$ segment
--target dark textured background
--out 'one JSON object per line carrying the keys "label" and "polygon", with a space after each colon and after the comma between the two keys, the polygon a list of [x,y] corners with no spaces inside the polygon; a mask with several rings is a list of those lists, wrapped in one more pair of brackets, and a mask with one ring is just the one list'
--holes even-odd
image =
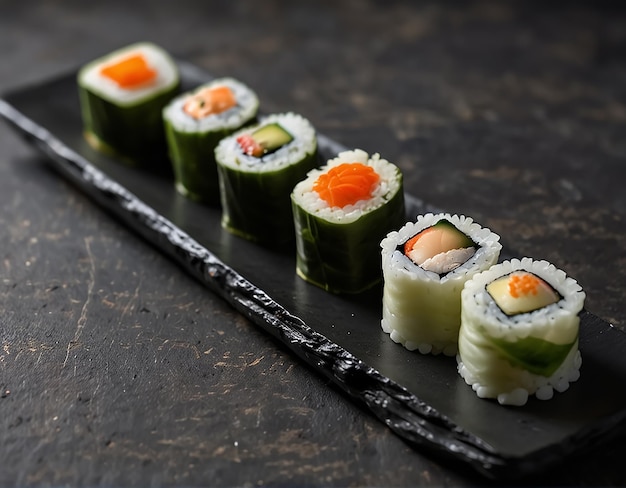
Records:
{"label": "dark textured background", "polygon": [[[348,1],[344,2],[214,1],[73,2],[0,0],[0,91],[18,88],[64,72],[118,47],[137,40],[150,40],[217,75],[233,75],[255,88],[266,112],[292,110],[305,114],[321,132],[346,145],[379,152],[403,168],[407,190],[437,207],[470,215],[502,235],[505,245],[521,254],[548,259],[577,279],[587,291],[587,309],[626,330],[626,198],[622,187],[626,181],[626,14],[608,2],[418,2]],[[273,341],[59,178],[3,124],[0,128],[0,280],[0,485],[74,486],[235,486],[275,485],[354,486],[475,485],[487,482],[473,474],[451,469],[414,450],[332,388]],[[626,485],[623,441],[617,440],[524,485]]]}

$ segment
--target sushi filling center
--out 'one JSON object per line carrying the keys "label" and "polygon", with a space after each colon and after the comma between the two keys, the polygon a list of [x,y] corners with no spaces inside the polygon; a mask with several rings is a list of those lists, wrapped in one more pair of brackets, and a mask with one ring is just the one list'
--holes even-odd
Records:
{"label": "sushi filling center", "polygon": [[244,134],[236,138],[236,140],[243,153],[249,156],[260,158],[267,154],[274,152],[293,141],[293,136],[288,132],[278,123],[273,123],[262,126],[249,134]]}
{"label": "sushi filling center", "polygon": [[129,89],[136,89],[152,82],[157,78],[157,71],[150,67],[144,56],[140,54],[134,54],[124,58],[117,62],[106,65],[100,70],[101,75],[116,83],[120,88]]}
{"label": "sushi filling center", "polygon": [[519,271],[500,278],[487,285],[486,290],[500,309],[508,316],[531,312],[545,307],[558,302],[561,298],[559,294],[545,281],[532,273],[524,271]]}
{"label": "sushi filling center", "polygon": [[380,177],[372,167],[364,164],[363,163],[343,163],[320,175],[313,185],[313,190],[318,193],[319,197],[332,207],[344,207],[355,204],[360,201],[370,199],[380,181]]}
{"label": "sushi filling center", "polygon": [[235,96],[230,88],[226,86],[220,86],[218,87],[211,87],[205,88],[189,96],[183,107],[183,111],[190,116],[198,120],[211,115],[219,114],[234,107],[237,104]]}
{"label": "sushi filling center", "polygon": [[449,222],[445,220],[441,220],[432,226],[423,230],[407,241],[402,247],[404,254],[416,264],[425,270],[444,275],[453,271],[469,260],[476,253],[476,245],[471,239]]}

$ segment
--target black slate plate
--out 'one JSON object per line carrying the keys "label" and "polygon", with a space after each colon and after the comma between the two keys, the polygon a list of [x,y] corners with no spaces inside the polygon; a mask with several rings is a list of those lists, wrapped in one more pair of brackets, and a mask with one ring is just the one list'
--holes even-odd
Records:
{"label": "black slate plate", "polygon": [[[506,479],[537,473],[569,455],[593,447],[618,433],[617,427],[626,419],[626,375],[626,335],[593,314],[583,311],[580,344],[583,360],[581,379],[546,403],[532,398],[525,407],[503,407],[492,401],[480,400],[457,374],[455,358],[423,356],[393,343],[380,327],[380,288],[352,297],[330,295],[296,277],[294,253],[268,250],[228,234],[220,227],[220,210],[192,203],[176,193],[170,177],[130,168],[93,150],[83,139],[74,72],[55,79],[8,93],[0,101],[0,114],[23,136],[47,155],[54,167],[96,201],[163,252],[177,260],[182,267],[300,357],[315,370],[331,379],[343,392],[362,405],[410,444],[436,457],[472,467],[491,478]],[[185,90],[210,79],[210,75],[183,61],[180,65]],[[344,148],[320,134],[319,143],[323,157],[331,157]],[[432,208],[415,198],[407,195],[409,219]]]}

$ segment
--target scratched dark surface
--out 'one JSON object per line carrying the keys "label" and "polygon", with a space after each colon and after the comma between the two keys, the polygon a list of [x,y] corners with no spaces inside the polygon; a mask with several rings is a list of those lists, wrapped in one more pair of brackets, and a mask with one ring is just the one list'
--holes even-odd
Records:
{"label": "scratched dark surface", "polygon": [[[311,120],[319,131],[344,144],[378,152],[402,166],[408,191],[439,207],[470,215],[502,235],[505,243],[519,253],[548,259],[577,279],[587,291],[587,308],[622,329],[626,329],[626,193],[626,14],[608,3],[474,2],[207,2],[0,2],[0,92],[43,80],[132,41],[150,39],[210,72],[234,76],[255,87],[265,111],[297,110]],[[0,250],[0,486],[245,486],[268,485],[347,486],[484,485],[485,479],[451,467],[415,451],[220,300],[98,208],[48,168],[39,155],[0,125]],[[595,486],[626,485],[623,440],[617,440],[523,484]]]}

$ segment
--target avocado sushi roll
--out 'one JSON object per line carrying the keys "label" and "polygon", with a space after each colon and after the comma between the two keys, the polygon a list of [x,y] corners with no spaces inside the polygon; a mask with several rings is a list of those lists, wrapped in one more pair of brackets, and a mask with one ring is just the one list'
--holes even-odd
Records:
{"label": "avocado sushi roll", "polygon": [[542,401],[552,398],[555,390],[562,392],[568,389],[570,384],[579,378],[582,359],[578,348],[580,313],[584,305],[585,293],[576,281],[550,263],[526,257],[503,262],[475,276],[467,282],[462,293],[462,320],[459,337],[458,371],[480,398],[492,398],[505,405],[524,405],[532,394]]}
{"label": "avocado sushi roll", "polygon": [[173,166],[176,188],[181,194],[196,201],[218,205],[220,200],[218,178],[215,157],[215,150],[220,140],[248,124],[255,121],[259,104],[257,95],[246,85],[232,78],[219,78],[198,87],[192,91],[181,95],[172,101],[163,111],[163,116],[170,158]]}
{"label": "avocado sushi roll", "polygon": [[180,82],[178,68],[167,52],[152,43],[137,43],[113,52],[89,63],[79,70],[77,79],[84,130],[87,141],[97,149],[120,157],[124,162],[134,165],[163,168],[168,166],[161,110],[179,91]]}
{"label": "avocado sushi roll", "polygon": [[301,278],[328,291],[335,293],[357,293],[367,290],[381,281],[380,241],[389,232],[400,227],[405,220],[405,213],[402,174],[398,167],[375,154],[370,157],[366,152],[358,149],[341,153],[321,168],[311,171],[306,178],[295,187],[291,197],[293,206],[297,250],[296,271]]}
{"label": "avocado sushi roll", "polygon": [[381,326],[394,342],[401,344],[410,350],[417,350],[423,354],[444,354],[453,357],[457,351],[458,332],[461,322],[461,292],[466,281],[479,272],[487,269],[498,261],[501,246],[499,236],[465,216],[431,213],[417,217],[416,221],[407,223],[401,229],[392,232],[381,242],[383,278],[383,308]]}
{"label": "avocado sushi roll", "polygon": [[285,113],[266,116],[256,125],[241,130],[222,140],[215,150],[222,208],[222,224],[225,229],[246,239],[272,247],[285,247],[293,243],[295,237],[290,196],[295,185],[305,177],[307,173],[318,164],[316,131],[308,120],[298,114]]}

